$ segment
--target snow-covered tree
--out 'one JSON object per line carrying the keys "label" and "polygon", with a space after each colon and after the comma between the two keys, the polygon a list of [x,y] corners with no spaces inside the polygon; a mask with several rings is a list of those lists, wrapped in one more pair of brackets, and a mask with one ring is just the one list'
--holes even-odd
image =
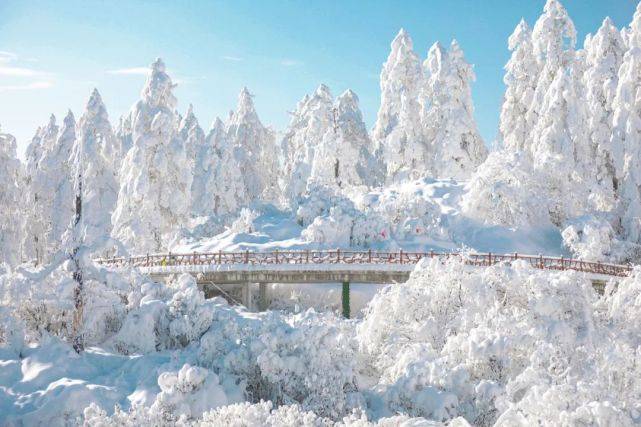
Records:
{"label": "snow-covered tree", "polygon": [[[118,158],[121,162],[133,145],[132,124],[132,118],[130,114],[120,117],[118,125],[116,129],[116,135],[118,148]],[[117,173],[119,173],[118,168],[115,168]]]}
{"label": "snow-covered tree", "polygon": [[16,148],[16,141],[13,135],[2,133],[0,129],[0,189],[0,243],[0,264],[5,263],[15,266],[21,259],[21,230],[23,214],[22,203],[23,173],[22,166],[17,157]]}
{"label": "snow-covered tree", "polygon": [[526,22],[522,19],[508,40],[508,46],[512,54],[505,67],[506,73],[504,77],[504,82],[506,86],[506,91],[504,96],[499,125],[500,137],[504,147],[513,151],[524,151],[528,146],[533,124],[528,122],[527,111],[531,104],[536,87],[537,67],[532,44],[532,33]]}
{"label": "snow-covered tree", "polygon": [[273,201],[278,197],[277,170],[277,156],[274,132],[263,125],[260,120],[254,106],[253,97],[249,92],[247,88],[243,88],[239,94],[237,109],[233,112],[227,125],[227,136],[234,152],[235,163],[229,167],[238,167],[245,183],[245,205],[259,199]]}
{"label": "snow-covered tree", "polygon": [[585,89],[585,97],[587,104],[589,140],[589,155],[592,160],[592,173],[596,172],[598,185],[610,194],[610,200],[612,200],[622,174],[623,160],[623,151],[621,146],[613,146],[611,138],[613,125],[613,102],[618,81],[618,72],[622,61],[625,48],[620,32],[614,25],[610,18],[606,18],[594,36],[589,35],[586,39],[584,47],[585,53],[586,68],[583,78]]}
{"label": "snow-covered tree", "polygon": [[466,62],[458,44],[454,39],[447,53],[437,42],[431,47],[424,65],[428,77],[423,101],[422,118],[425,128],[425,134],[431,148],[431,171],[434,176],[461,179],[469,178],[476,168],[487,157],[487,150],[479,133],[473,115],[473,107],[470,84],[475,78],[472,66]]}
{"label": "snow-covered tree", "polygon": [[586,200],[593,189],[590,182],[585,179],[583,159],[580,155],[582,145],[586,146],[586,126],[579,95],[576,90],[574,78],[569,70],[559,70],[545,97],[540,119],[533,131],[533,150],[534,167],[543,174],[548,196],[556,203],[552,206],[551,219],[556,224],[560,224],[566,217],[578,215],[587,207]]}
{"label": "snow-covered tree", "polygon": [[196,155],[202,148],[205,142],[205,136],[204,132],[200,126],[194,113],[192,104],[190,104],[187,112],[184,118],[181,119],[179,125],[178,132],[184,143],[188,159],[195,163],[196,159]]}
{"label": "snow-covered tree", "polygon": [[641,182],[641,148],[639,142],[641,138],[641,99],[638,92],[641,87],[641,3],[637,8],[628,32],[628,42],[629,48],[625,54],[618,75],[618,84],[613,104],[613,122],[612,147],[616,150],[622,150],[622,157],[621,177],[618,189],[618,205],[617,210],[620,217],[619,231],[625,239],[635,242],[641,241],[641,195],[639,186]]}
{"label": "snow-covered tree", "polygon": [[535,93],[526,120],[534,126],[538,121],[540,117],[544,116],[542,110],[548,88],[552,85],[559,70],[564,70],[574,59],[574,49],[576,41],[576,31],[574,25],[567,12],[558,0],[547,0],[543,10],[543,14],[537,19],[532,31],[532,45],[538,68]]}
{"label": "snow-covered tree", "polygon": [[128,246],[138,251],[158,251],[165,247],[174,233],[187,224],[190,211],[190,193],[192,181],[191,169],[181,138],[174,132],[176,100],[172,92],[174,85],[165,70],[165,65],[160,58],[151,65],[152,71],[141,94],[141,100],[136,103],[131,111],[133,135],[133,146],[126,156],[120,172],[120,187],[116,209],[112,218],[114,227],[113,234]]}
{"label": "snow-covered tree", "polygon": [[47,182],[41,177],[45,172],[38,167],[46,146],[52,145],[56,140],[58,132],[55,116],[51,114],[48,124],[43,127],[39,127],[26,150],[25,179],[24,205],[25,209],[24,233],[22,244],[24,256],[29,259],[34,259],[38,264],[45,260],[46,248],[45,230],[47,229],[45,210],[44,205],[45,197],[43,192],[48,191],[40,185]]}
{"label": "snow-covered tree", "polygon": [[[55,117],[51,117],[49,124],[44,130],[41,142],[43,151],[37,167],[30,179],[30,194],[29,199],[33,200],[35,212],[34,218],[35,224],[34,231],[42,235],[37,236],[39,248],[35,248],[37,253],[42,252],[42,256],[37,254],[38,261],[46,260],[51,255],[61,248],[61,239],[70,224],[74,212],[73,203],[72,180],[69,162],[73,146],[76,140],[76,124],[73,113],[69,111],[59,132],[55,122]],[[27,225],[28,230],[32,225]],[[42,230],[38,229],[41,224]]]}
{"label": "snow-covered tree", "polygon": [[[83,245],[91,246],[109,236],[112,230],[111,217],[115,207],[119,189],[112,161],[116,149],[115,140],[104,103],[98,91],[94,89],[89,99],[84,112],[78,123],[78,138],[74,146],[70,163],[75,171],[76,187],[74,193],[82,199],[82,221],[78,226],[82,234]],[[82,185],[79,189],[78,176],[79,170],[82,175]]]}
{"label": "snow-covered tree", "polygon": [[297,109],[293,112],[289,126],[281,142],[281,147],[283,162],[283,171],[280,178],[282,191],[285,199],[295,210],[302,195],[306,189],[315,155],[315,150],[329,130],[333,130],[334,117],[333,100],[330,89],[322,83],[311,96],[307,95],[297,104]]}
{"label": "snow-covered tree", "polygon": [[371,152],[372,146],[358,104],[358,97],[353,91],[348,90],[338,97],[334,109],[334,122],[332,128],[328,129],[317,149],[312,166],[310,179],[322,184],[343,188],[349,186],[372,185],[376,182],[377,166],[374,157]]}
{"label": "snow-covered tree", "polygon": [[416,178],[424,174],[429,167],[428,160],[428,149],[423,139],[420,122],[419,92],[422,84],[422,73],[419,59],[413,50],[413,44],[409,34],[402,28],[391,44],[391,51],[382,69],[380,78],[381,102],[377,116],[377,120],[373,132],[373,136],[378,152],[386,166],[387,182],[394,182],[409,178]]}

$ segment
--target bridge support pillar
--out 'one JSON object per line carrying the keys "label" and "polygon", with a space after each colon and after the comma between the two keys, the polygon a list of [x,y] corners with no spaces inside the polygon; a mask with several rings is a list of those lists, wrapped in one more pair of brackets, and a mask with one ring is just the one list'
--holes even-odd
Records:
{"label": "bridge support pillar", "polygon": [[251,284],[248,282],[242,283],[241,294],[242,303],[249,311],[253,311],[252,297],[251,292]]}
{"label": "bridge support pillar", "polygon": [[342,284],[342,311],[343,317],[347,318],[348,320],[350,317],[350,285],[349,281],[344,281]]}
{"label": "bridge support pillar", "polygon": [[260,283],[259,284],[259,296],[258,307],[259,311],[264,311],[266,310],[268,305],[267,296],[267,283],[263,282],[262,282]]}

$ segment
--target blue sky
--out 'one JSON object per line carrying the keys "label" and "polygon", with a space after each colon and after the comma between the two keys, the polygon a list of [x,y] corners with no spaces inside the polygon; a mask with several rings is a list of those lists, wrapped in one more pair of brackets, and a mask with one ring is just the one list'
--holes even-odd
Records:
{"label": "blue sky", "polygon": [[[366,122],[371,127],[375,120],[380,97],[378,76],[389,51],[389,44],[402,26],[412,35],[417,54],[424,59],[430,45],[437,40],[447,44],[455,37],[464,50],[468,61],[474,64],[477,77],[473,90],[477,121],[483,136],[489,144],[496,136],[503,86],[503,67],[508,58],[507,38],[522,16],[532,25],[543,8],[544,0],[370,1],[171,1],[64,1],[0,0],[0,126],[18,138],[19,152],[23,151],[38,125],[44,124],[52,111],[60,119],[70,107],[78,118],[93,86],[100,90],[114,125],[137,99],[145,78],[143,68],[159,56],[165,60],[170,74],[178,84],[176,91],[181,112],[191,103],[203,127],[207,129],[216,115],[224,117],[235,107],[238,91],[246,85],[254,95],[258,112],[263,122],[282,131],[289,121],[288,113],[305,94],[311,92],[321,83],[329,85],[335,97],[349,87],[358,93]],[[610,16],[619,27],[629,25],[637,0],[564,0],[564,4],[578,29],[579,46],[587,33],[596,31],[605,16]]]}

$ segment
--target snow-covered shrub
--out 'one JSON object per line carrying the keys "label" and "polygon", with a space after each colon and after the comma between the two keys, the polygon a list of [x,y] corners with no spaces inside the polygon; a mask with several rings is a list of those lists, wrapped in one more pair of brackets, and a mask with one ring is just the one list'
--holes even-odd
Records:
{"label": "snow-covered shrub", "polygon": [[6,307],[0,306],[0,358],[7,359],[17,356],[20,354],[25,344],[25,331],[21,321],[13,316]]}
{"label": "snow-covered shrub", "polygon": [[[389,410],[445,421],[459,415],[478,425],[490,425],[506,411],[516,412],[530,423],[551,421],[567,415],[570,421],[593,413],[594,419],[615,420],[636,417],[637,405],[634,395],[641,385],[634,377],[637,370],[633,361],[639,357],[634,349],[626,350],[610,338],[609,320],[603,320],[596,293],[588,280],[573,272],[551,272],[535,271],[521,261],[512,264],[471,271],[459,262],[442,263],[436,259],[420,264],[406,284],[390,286],[374,298],[362,324],[357,327],[357,340],[367,363],[361,367],[364,373],[379,379],[376,387]],[[612,297],[612,309],[634,299],[634,293],[618,302]],[[612,408],[593,408],[597,401],[610,401]],[[620,325],[631,332],[634,325]],[[629,356],[614,357],[621,351]],[[629,393],[621,386],[628,383]],[[548,398],[550,404],[539,404]]]}
{"label": "snow-covered shrub", "polygon": [[140,353],[148,353],[158,350],[183,347],[200,338],[207,330],[212,322],[213,314],[213,302],[205,300],[203,291],[199,290],[193,277],[184,273],[168,286],[151,282],[144,283],[138,291],[132,292],[129,297],[129,310],[121,328],[111,341],[111,345],[120,352],[125,354]]}
{"label": "snow-covered shrub", "polygon": [[[0,301],[5,307],[12,311],[14,316],[23,322],[28,337],[36,339],[44,334],[50,334],[66,339],[70,338],[74,311],[74,291],[77,285],[72,276],[72,266],[70,261],[58,262],[37,270],[21,270],[0,276]],[[83,295],[83,314],[80,333],[88,345],[97,345],[116,333],[120,328],[126,313],[126,298],[131,285],[135,286],[139,277],[133,274],[109,272],[95,265],[87,264],[85,268],[85,283]]]}
{"label": "snow-covered shrub", "polygon": [[239,214],[237,219],[232,223],[230,227],[230,231],[234,233],[250,233],[254,232],[254,222],[259,215],[259,212],[251,209],[246,208],[242,208]]}
{"label": "snow-covered shrub", "polygon": [[563,244],[573,253],[573,257],[586,260],[605,260],[618,258],[616,252],[617,248],[621,245],[617,245],[616,233],[611,225],[607,220],[593,216],[585,216],[570,221],[562,232]]}
{"label": "snow-covered shrub", "polygon": [[314,220],[308,227],[304,229],[301,235],[306,241],[316,243],[321,243],[332,246],[341,247],[347,247],[351,246],[351,241],[353,222],[353,216],[346,212],[341,207],[335,206],[330,208],[328,216],[317,216]]}
{"label": "snow-covered shrub", "polygon": [[355,344],[352,340],[351,325],[331,315],[318,315],[312,309],[304,313],[292,316],[287,324],[283,324],[278,328],[259,336],[260,350],[257,354],[257,362],[261,375],[269,385],[267,398],[278,404],[299,403],[304,410],[310,410],[319,415],[336,419],[344,415],[352,408],[362,404],[362,398],[357,391],[356,378]]}
{"label": "snow-covered shrub", "polygon": [[312,223],[318,217],[328,214],[332,207],[339,207],[346,211],[354,210],[354,206],[350,199],[340,194],[333,188],[328,186],[315,183],[310,183],[297,209],[296,216],[298,223],[302,226],[306,226]]}
{"label": "snow-covered shrub", "polygon": [[225,390],[221,385],[217,375],[206,369],[185,364],[178,372],[165,372],[159,376],[158,381],[161,391],[149,411],[162,413],[164,418],[175,418],[183,416],[190,418],[196,418],[206,411],[225,405],[229,403]]}
{"label": "snow-covered shrub", "polygon": [[350,324],[330,314],[320,315],[311,310],[301,314],[289,316],[275,312],[268,313],[259,320],[241,316],[232,308],[219,305],[209,331],[200,339],[199,363],[212,369],[222,377],[235,376],[243,382],[246,394],[251,401],[269,400],[279,405],[297,403],[305,410],[336,419],[346,414],[351,408],[360,406],[362,402],[356,386],[356,362],[353,357],[356,349]]}
{"label": "snow-covered shrub", "polygon": [[124,426],[153,425],[157,426],[192,425],[206,412],[237,401],[238,392],[233,384],[221,384],[217,375],[211,371],[201,367],[184,364],[178,372],[162,372],[158,378],[158,384],[160,391],[151,406],[134,405],[126,412],[116,406],[113,415],[108,416],[106,411],[95,403],[84,409],[84,420],[86,426]]}
{"label": "snow-covered shrub", "polygon": [[467,191],[462,200],[462,212],[472,218],[488,224],[518,227],[549,223],[549,211],[547,199],[539,178],[525,155],[506,150],[490,153],[485,162],[481,164],[470,180]]}
{"label": "snow-covered shrub", "polygon": [[328,427],[335,424],[330,420],[322,418],[311,412],[305,411],[298,405],[283,405],[276,407],[269,401],[261,401],[258,403],[252,404],[247,402],[225,406],[219,408],[204,414],[199,424],[201,426],[234,426],[257,427],[296,427],[300,426],[311,427]]}

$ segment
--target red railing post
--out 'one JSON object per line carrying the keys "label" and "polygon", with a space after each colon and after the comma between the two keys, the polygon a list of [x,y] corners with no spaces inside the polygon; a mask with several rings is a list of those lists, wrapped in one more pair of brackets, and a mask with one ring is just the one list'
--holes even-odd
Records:
{"label": "red railing post", "polygon": [[403,251],[404,250],[400,249],[399,254],[399,263],[402,264],[403,264]]}
{"label": "red railing post", "polygon": [[433,258],[434,256],[434,251],[432,250],[430,250],[430,258]]}
{"label": "red railing post", "polygon": [[219,255],[218,259],[218,263],[222,265],[222,250],[219,250],[219,254],[217,255]]}

